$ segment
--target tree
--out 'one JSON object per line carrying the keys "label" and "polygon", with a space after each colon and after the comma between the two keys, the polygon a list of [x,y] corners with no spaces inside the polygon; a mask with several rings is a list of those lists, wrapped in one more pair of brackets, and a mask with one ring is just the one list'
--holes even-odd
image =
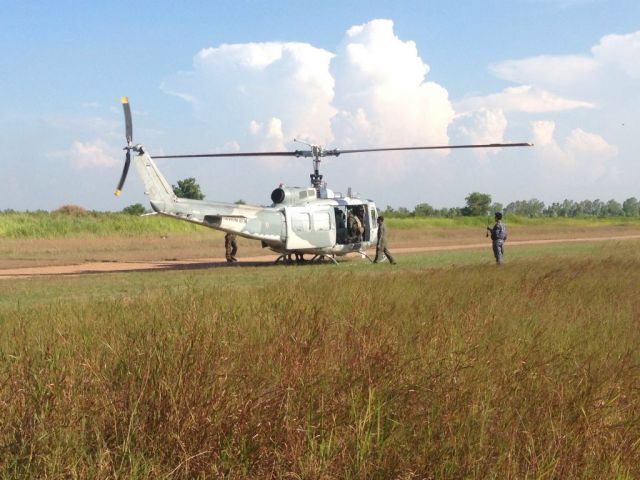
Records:
{"label": "tree", "polygon": [[489,194],[485,194],[477,192],[470,193],[465,199],[466,201],[466,206],[461,209],[462,215],[465,216],[485,216],[489,212],[491,203],[491,197]]}
{"label": "tree", "polygon": [[640,213],[640,202],[634,197],[626,199],[623,203],[622,208],[626,216],[638,216]]}
{"label": "tree", "polygon": [[436,213],[433,207],[427,203],[422,203],[417,205],[416,205],[413,212],[416,217],[423,216],[427,217],[432,216]]}
{"label": "tree", "polygon": [[395,213],[395,211],[392,206],[388,205],[387,205],[385,209],[380,212],[383,216],[393,216]]}
{"label": "tree", "polygon": [[146,211],[145,207],[141,204],[140,203],[136,203],[128,206],[123,209],[121,213],[132,215],[136,215],[138,216],[144,214]]}
{"label": "tree", "polygon": [[530,200],[521,200],[512,202],[506,206],[505,212],[506,212],[523,216],[533,217],[542,216],[544,209],[544,203],[539,200],[534,198]]}
{"label": "tree", "polygon": [[624,211],[622,205],[618,202],[612,199],[607,202],[606,207],[606,214],[609,216],[624,216]]}
{"label": "tree", "polygon": [[503,212],[504,210],[504,209],[503,205],[499,202],[494,202],[490,207],[490,211],[495,213],[496,212]]}
{"label": "tree", "polygon": [[395,216],[402,218],[405,218],[411,216],[411,212],[405,207],[399,207],[395,213]]}
{"label": "tree", "polygon": [[201,200],[205,197],[202,193],[199,185],[193,177],[190,177],[183,180],[178,180],[177,185],[172,185],[173,190],[176,195],[180,198],[185,198],[190,199]]}

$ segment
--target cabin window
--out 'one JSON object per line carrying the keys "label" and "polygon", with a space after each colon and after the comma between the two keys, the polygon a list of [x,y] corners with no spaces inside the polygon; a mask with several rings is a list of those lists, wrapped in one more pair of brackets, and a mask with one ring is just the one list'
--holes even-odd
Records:
{"label": "cabin window", "polygon": [[371,225],[376,225],[376,221],[377,217],[376,215],[376,211],[375,209],[371,209],[370,211],[371,221]]}
{"label": "cabin window", "polygon": [[319,213],[314,213],[313,217],[314,231],[329,231],[331,227],[329,212],[317,212]]}
{"label": "cabin window", "polygon": [[300,191],[299,194],[299,199],[306,199],[307,197],[307,191]]}
{"label": "cabin window", "polygon": [[310,231],[310,215],[307,213],[297,213],[292,215],[292,230],[295,232],[306,232]]}

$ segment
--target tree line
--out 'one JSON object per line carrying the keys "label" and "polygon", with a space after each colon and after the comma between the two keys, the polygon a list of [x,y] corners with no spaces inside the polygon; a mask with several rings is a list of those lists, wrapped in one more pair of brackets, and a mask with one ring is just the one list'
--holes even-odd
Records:
{"label": "tree line", "polygon": [[605,202],[599,199],[591,200],[575,201],[566,199],[562,202],[555,202],[548,205],[538,199],[522,200],[515,201],[504,206],[500,203],[492,201],[491,195],[474,191],[465,198],[466,205],[462,207],[443,208],[437,209],[426,203],[417,204],[412,211],[404,207],[394,208],[388,205],[381,213],[386,216],[399,218],[406,217],[438,217],[449,218],[463,216],[484,216],[498,211],[504,214],[511,214],[526,217],[636,217],[640,216],[640,203],[636,197],[630,197],[621,203],[612,199]]}
{"label": "tree line", "polygon": [[[466,204],[462,207],[443,208],[437,209],[426,203],[417,204],[412,211],[404,207],[394,208],[388,205],[381,213],[386,216],[399,218],[408,217],[440,217],[449,218],[463,216],[484,216],[498,211],[504,214],[512,214],[525,217],[635,217],[640,216],[640,202],[634,197],[626,199],[622,204],[612,199],[605,202],[599,199],[593,200],[585,200],[578,202],[566,199],[562,203],[557,202],[547,205],[538,199],[520,200],[510,203],[505,206],[497,202],[493,202],[490,194],[476,192],[472,192],[465,199]],[[190,177],[183,180],[179,180],[176,185],[171,185],[177,197],[196,199],[200,200],[204,198],[200,187],[195,178]],[[139,203],[122,209],[124,213],[135,214],[143,214],[146,208]],[[245,203],[242,199],[234,203]]]}

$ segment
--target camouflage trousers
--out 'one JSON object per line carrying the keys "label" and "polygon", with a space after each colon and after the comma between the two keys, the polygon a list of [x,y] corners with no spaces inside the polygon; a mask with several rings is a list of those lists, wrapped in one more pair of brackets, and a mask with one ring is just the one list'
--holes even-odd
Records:
{"label": "camouflage trousers", "polygon": [[230,241],[226,241],[225,244],[225,255],[227,260],[231,260],[235,259],[235,256],[237,252],[238,247],[237,246],[236,240],[232,240]]}
{"label": "camouflage trousers", "polygon": [[496,263],[501,264],[503,263],[504,255],[504,244],[503,240],[494,240],[492,243],[493,252],[496,260]]}
{"label": "camouflage trousers", "polygon": [[374,261],[374,263],[380,263],[384,260],[385,256],[389,261],[391,264],[395,264],[397,262],[395,260],[390,253],[387,247],[385,246],[382,248],[376,248],[376,255]]}

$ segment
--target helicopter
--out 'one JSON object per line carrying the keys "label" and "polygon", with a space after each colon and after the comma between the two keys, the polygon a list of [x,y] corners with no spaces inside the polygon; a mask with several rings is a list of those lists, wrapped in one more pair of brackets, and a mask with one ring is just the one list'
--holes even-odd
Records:
{"label": "helicopter", "polygon": [[155,213],[172,218],[190,222],[246,238],[260,241],[263,248],[268,248],[280,255],[275,262],[291,263],[293,256],[304,261],[304,254],[313,255],[311,262],[323,261],[327,259],[337,264],[337,258],[354,252],[372,261],[366,250],[376,244],[379,212],[373,200],[363,200],[349,191],[346,196],[328,189],[319,170],[322,158],[355,153],[447,149],[490,148],[531,146],[531,143],[494,143],[490,144],[402,147],[345,150],[333,149],[329,150],[317,145],[308,145],[309,149],[291,151],[169,155],[155,156],[156,159],[176,158],[283,156],[312,158],[313,171],[310,175],[311,185],[307,187],[291,187],[280,185],[271,192],[271,206],[264,206],[197,200],[177,197],[172,188],[158,168],[152,157],[143,145],[133,143],[131,106],[127,97],[121,97],[125,119],[126,151],[124,167],[115,192],[119,196],[125,183],[132,159],[135,167],[144,184],[145,192]]}

